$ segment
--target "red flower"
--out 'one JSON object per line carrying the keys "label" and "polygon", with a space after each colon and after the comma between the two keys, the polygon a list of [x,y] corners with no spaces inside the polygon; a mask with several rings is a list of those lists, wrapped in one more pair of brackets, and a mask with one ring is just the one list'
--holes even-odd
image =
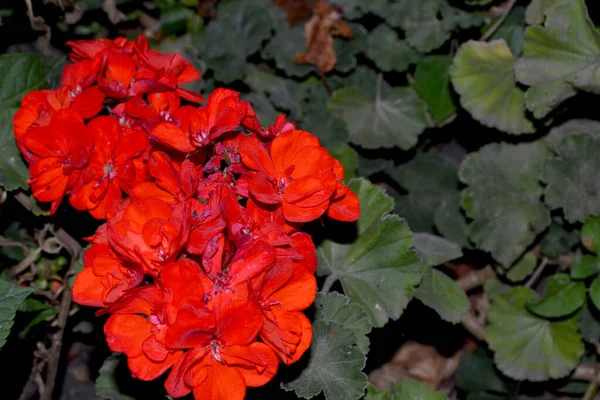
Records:
{"label": "red flower", "polygon": [[117,254],[127,261],[139,264],[144,266],[144,272],[155,275],[159,272],[161,266],[175,259],[188,240],[189,232],[188,216],[189,208],[187,204],[183,202],[175,204],[170,204],[155,198],[139,199],[127,200],[121,207],[107,222],[108,240],[111,246]]}
{"label": "red flower", "polygon": [[245,140],[240,149],[243,163],[249,168],[257,172],[253,176],[249,187],[250,193],[258,202],[268,205],[281,205],[282,212],[286,220],[293,222],[308,222],[320,217],[328,208],[336,187],[336,177],[333,171],[333,159],[325,149],[321,147],[317,138],[308,132],[295,130],[284,132],[272,141],[269,153],[263,146],[252,140]]}
{"label": "red flower", "polygon": [[92,134],[95,144],[94,150],[91,155],[87,171],[87,177],[83,177],[82,182],[72,193],[70,201],[74,208],[81,210],[89,210],[92,216],[99,219],[106,218],[109,209],[114,206],[115,202],[122,199],[122,191],[129,192],[132,186],[137,182],[142,182],[146,177],[146,166],[142,156],[149,146],[146,136],[143,132],[121,126],[115,118],[109,117],[98,117],[89,123],[88,127]]}
{"label": "red flower", "polygon": [[197,109],[189,106],[181,107],[173,116],[173,120],[179,123],[163,123],[157,126],[152,130],[151,135],[166,145],[183,152],[192,152],[198,147],[206,146],[213,140],[224,134],[237,128],[245,114],[246,109],[244,105],[239,99],[239,93],[226,89],[216,89],[209,97],[206,106]]}
{"label": "red flower", "polygon": [[73,300],[78,303],[84,305],[98,307],[103,307],[116,301],[129,289],[135,287],[141,283],[143,278],[143,273],[141,267],[134,265],[127,266],[116,256],[107,243],[96,243],[89,248],[84,254],[84,269],[77,276],[73,286]]}
{"label": "red flower", "polygon": [[[245,301],[223,302],[215,303],[216,327],[214,332],[201,333],[201,331],[195,330],[193,349],[187,352],[173,369],[165,384],[170,395],[174,397],[184,396],[192,390],[196,399],[226,400],[244,400],[247,386],[262,386],[276,374],[278,361],[276,356],[267,345],[255,341],[263,323],[263,317],[259,307],[253,303]],[[174,340],[171,344],[176,346],[180,343]],[[182,334],[190,331],[182,329]]]}
{"label": "red flower", "polygon": [[33,160],[29,167],[31,178],[28,182],[36,199],[42,202],[51,202],[51,213],[56,210],[64,195],[72,189],[78,181],[82,171],[87,165],[93,144],[92,137],[79,114],[74,111],[68,110],[58,110],[51,120],[48,126],[31,129],[25,134],[23,144],[26,150],[30,153]]}
{"label": "red flower", "polygon": [[200,72],[195,69],[192,64],[179,54],[165,54],[152,50],[148,50],[147,41],[145,46],[138,46],[138,54],[140,59],[139,70],[136,76],[136,80],[133,85],[133,90],[137,95],[150,92],[160,92],[168,90],[174,90],[175,94],[191,102],[200,103],[205,99],[200,95],[179,87],[187,83],[193,82],[201,78]]}
{"label": "red flower", "polygon": [[312,339],[312,328],[310,322],[301,311],[309,307],[314,301],[316,294],[316,281],[314,275],[302,269],[295,269],[291,262],[282,261],[278,263],[265,274],[253,291],[256,300],[261,307],[265,317],[265,321],[260,333],[261,338],[266,342],[284,363],[291,364],[298,360],[309,347]]}
{"label": "red flower", "polygon": [[155,126],[161,122],[170,121],[173,113],[176,112],[180,105],[180,98],[172,92],[161,92],[159,93],[153,93],[148,95],[148,103],[145,102],[141,96],[136,96],[132,97],[124,103],[119,104],[112,109],[112,113],[120,118],[125,122],[132,126],[136,126],[140,125],[147,131],[152,130]]}

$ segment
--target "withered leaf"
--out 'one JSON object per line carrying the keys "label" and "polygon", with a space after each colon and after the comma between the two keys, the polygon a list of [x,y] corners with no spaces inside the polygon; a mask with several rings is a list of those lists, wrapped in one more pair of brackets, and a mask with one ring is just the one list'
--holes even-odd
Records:
{"label": "withered leaf", "polygon": [[333,36],[338,36],[346,38],[353,38],[353,32],[351,28],[346,22],[342,20],[340,15],[333,6],[324,1],[319,1],[315,6],[313,10],[313,17],[305,24],[305,40],[307,45],[307,49],[305,53],[298,53],[294,59],[294,63],[315,65],[322,74],[329,72],[334,68],[337,61],[337,57],[334,46]]}

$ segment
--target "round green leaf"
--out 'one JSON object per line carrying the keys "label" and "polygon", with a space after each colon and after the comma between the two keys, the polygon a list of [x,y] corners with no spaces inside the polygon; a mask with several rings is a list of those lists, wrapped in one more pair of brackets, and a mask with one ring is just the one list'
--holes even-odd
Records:
{"label": "round green leaf", "polygon": [[589,295],[592,302],[597,309],[600,309],[600,277],[596,277],[598,278],[595,278],[591,285],[589,289]]}
{"label": "round green leaf", "polygon": [[549,225],[551,221],[549,209],[542,203],[541,197],[543,189],[538,180],[546,161],[550,154],[545,146],[538,142],[525,144],[513,145],[495,143],[484,146],[478,152],[472,153],[463,161],[458,175],[467,186],[462,192],[462,205],[468,217],[473,220],[470,225],[470,239],[480,248],[487,251],[505,267],[511,266],[535,240],[538,234],[544,231]]}
{"label": "round green leaf", "polygon": [[589,250],[597,254],[600,253],[600,217],[590,217],[585,223],[582,228],[581,235],[581,240],[584,246]]}
{"label": "round green leaf", "polygon": [[383,78],[380,74],[375,83],[375,91],[373,95],[364,90],[353,87],[345,88],[335,91],[328,104],[330,110],[345,121],[352,142],[369,149],[384,147],[388,148],[395,146],[407,150],[416,145],[419,136],[429,124],[427,116],[426,106],[413,89],[408,87],[397,87],[392,89],[387,83],[383,82]]}
{"label": "round green leaf", "polygon": [[600,153],[600,136],[589,133],[564,136],[559,146],[554,147],[556,155],[548,160],[541,178],[547,183],[544,199],[547,205],[552,209],[562,208],[566,220],[572,223],[577,222],[585,222],[591,215],[600,215],[600,182],[597,178],[597,172],[600,168],[600,158],[596,156]]}
{"label": "round green leaf", "polygon": [[297,53],[305,51],[306,44],[304,38],[304,28],[302,24],[297,24],[292,27],[285,24],[263,48],[261,52],[262,57],[268,60],[274,60],[277,67],[285,72],[287,75],[295,77],[304,77],[317,70],[313,65],[302,65],[294,63],[294,58]]}
{"label": "round green leaf", "polygon": [[559,273],[548,278],[545,295],[541,300],[530,303],[527,306],[530,311],[540,316],[547,318],[555,318],[567,316],[577,310],[585,303],[586,297],[586,288],[584,282],[573,282],[568,274]]}
{"label": "round green leaf", "polygon": [[536,293],[531,289],[523,287],[516,287],[509,292],[492,298],[488,316],[489,323],[486,329],[486,339],[491,349],[495,351],[494,358],[497,367],[507,376],[517,380],[529,380],[535,382],[561,378],[569,374],[577,364],[584,351],[583,341],[578,333],[576,315],[560,321],[548,321],[528,312],[526,305],[538,299]]}
{"label": "round green leaf", "polygon": [[509,389],[506,378],[501,375],[497,370],[494,365],[493,359],[489,351],[479,347],[478,349],[467,355],[462,359],[456,373],[456,383],[457,387],[467,392],[491,391],[499,393],[508,393]]}
{"label": "round green leaf", "polygon": [[455,57],[450,73],[454,87],[460,96],[460,101],[462,105],[475,119],[488,126],[513,134],[531,133],[535,131],[533,124],[525,117],[524,92],[516,84],[514,73],[515,60],[505,40],[497,40],[489,43],[485,42],[469,41],[461,46]]}
{"label": "round green leaf", "polygon": [[516,64],[516,76],[520,82],[530,86],[555,81],[559,81],[569,83],[580,89],[600,93],[600,34],[589,17],[585,0],[571,0],[559,2],[547,10],[545,24],[528,27],[525,34],[524,51],[523,58]]}
{"label": "round green leaf", "polygon": [[579,255],[573,266],[572,266],[570,274],[573,279],[585,279],[600,273],[600,260],[596,256],[588,255]]}
{"label": "round green leaf", "polygon": [[420,54],[404,41],[399,40],[396,32],[384,23],[382,23],[369,34],[367,40],[366,55],[383,71],[388,72],[392,71],[403,72],[412,64],[419,60]]}

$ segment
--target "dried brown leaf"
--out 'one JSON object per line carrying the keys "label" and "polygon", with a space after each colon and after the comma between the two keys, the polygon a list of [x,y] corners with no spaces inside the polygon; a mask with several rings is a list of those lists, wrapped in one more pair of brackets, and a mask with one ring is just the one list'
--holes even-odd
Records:
{"label": "dried brown leaf", "polygon": [[435,347],[412,341],[405,342],[397,351],[392,359],[377,369],[371,372],[369,376],[369,382],[378,389],[382,389],[386,388],[395,382],[399,382],[408,379],[413,379],[418,380],[430,386],[435,389],[439,388],[443,381],[452,376],[456,370],[460,361],[464,355],[473,350],[477,347],[476,343],[468,340],[462,348],[450,357],[445,357],[438,352]]}
{"label": "dried brown leaf", "polygon": [[308,64],[315,65],[320,72],[324,74],[330,71],[334,68],[337,61],[337,57],[334,46],[333,36],[341,36],[347,38],[352,38],[353,34],[351,27],[344,21],[334,7],[324,1],[319,1],[315,6],[313,10],[313,17],[305,24],[305,39],[307,46],[306,52],[297,54],[293,61],[299,64]]}

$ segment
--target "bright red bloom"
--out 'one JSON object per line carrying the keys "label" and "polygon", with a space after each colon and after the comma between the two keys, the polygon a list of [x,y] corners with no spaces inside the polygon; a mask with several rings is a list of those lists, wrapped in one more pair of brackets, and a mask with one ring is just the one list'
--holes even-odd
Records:
{"label": "bright red bloom", "polygon": [[170,121],[172,114],[178,110],[180,105],[180,98],[172,92],[162,92],[158,93],[153,93],[148,95],[148,102],[145,102],[142,97],[138,96],[132,97],[124,103],[118,105],[112,109],[112,113],[120,118],[125,122],[132,126],[136,126],[140,125],[147,131],[151,131],[158,123]]}
{"label": "bright red bloom", "polygon": [[246,107],[239,98],[239,93],[226,89],[216,89],[209,97],[206,106],[197,109],[189,106],[182,107],[171,117],[179,123],[161,123],[152,130],[151,135],[163,143],[182,152],[192,152],[198,147],[206,146],[212,141],[225,133],[232,131],[239,127],[246,111]]}
{"label": "bright red bloom", "polygon": [[150,92],[160,92],[168,90],[174,90],[175,94],[191,102],[200,103],[204,101],[203,96],[178,87],[187,83],[193,82],[201,78],[200,72],[195,69],[192,64],[179,54],[163,54],[153,50],[148,50],[147,41],[145,46],[138,46],[138,54],[140,59],[139,68],[133,88],[134,91],[137,95]]}
{"label": "bright red bloom", "polygon": [[82,178],[82,182],[71,194],[70,201],[74,208],[81,210],[89,210],[91,215],[99,219],[106,218],[109,209],[115,206],[115,202],[122,199],[122,192],[128,192],[135,183],[144,181],[146,177],[146,165],[142,157],[147,150],[149,145],[146,135],[140,131],[121,126],[115,118],[109,117],[98,117],[89,123],[88,127],[96,144],[94,150],[91,154],[86,174]]}
{"label": "bright red bloom", "polygon": [[265,317],[265,321],[260,333],[261,338],[266,342],[284,363],[291,364],[298,360],[309,347],[312,339],[312,328],[310,322],[301,311],[309,307],[313,302],[316,296],[316,280],[313,274],[301,269],[295,269],[293,263],[289,261],[283,261],[278,263],[265,274],[253,290],[256,300],[261,307]]}
{"label": "bright red bloom", "polygon": [[80,115],[73,110],[57,110],[48,126],[31,129],[24,136],[23,145],[30,154],[33,161],[29,167],[31,178],[28,182],[36,199],[42,202],[51,202],[51,213],[56,210],[64,195],[68,192],[77,184],[82,171],[87,166],[89,155],[93,145],[93,141]]}
{"label": "bright red bloom", "polygon": [[[194,349],[186,353],[175,367],[165,384],[170,396],[178,397],[188,394],[192,389],[196,399],[229,400],[244,400],[247,386],[262,386],[276,374],[278,361],[276,356],[268,346],[255,340],[263,324],[263,317],[259,307],[255,304],[247,301],[224,302],[215,303],[216,327],[214,332],[195,331],[193,345]],[[178,341],[172,340],[171,345],[178,346]]]}
{"label": "bright red bloom", "polygon": [[100,307],[104,307],[118,300],[123,294],[127,290],[135,287],[141,283],[143,278],[143,273],[141,267],[134,264],[127,266],[116,256],[108,244],[99,242],[93,245],[84,253],[84,268],[77,276],[73,286],[73,300],[80,304],[89,306]]}
{"label": "bright red bloom", "polygon": [[129,199],[121,207],[108,221],[108,241],[115,252],[124,259],[144,266],[144,272],[150,274],[158,274],[161,266],[175,259],[188,240],[189,232],[188,216],[189,208],[187,204],[183,202],[175,204],[170,204],[154,198],[140,199]]}
{"label": "bright red bloom", "polygon": [[307,222],[318,218],[328,209],[331,198],[336,188],[336,177],[333,171],[333,159],[326,150],[320,146],[319,140],[308,132],[292,130],[284,132],[273,140],[269,152],[261,145],[252,140],[245,140],[240,149],[243,163],[248,167],[256,172],[253,176],[249,187],[250,193],[256,201],[269,205],[281,205],[282,212],[286,220],[293,222]]}

